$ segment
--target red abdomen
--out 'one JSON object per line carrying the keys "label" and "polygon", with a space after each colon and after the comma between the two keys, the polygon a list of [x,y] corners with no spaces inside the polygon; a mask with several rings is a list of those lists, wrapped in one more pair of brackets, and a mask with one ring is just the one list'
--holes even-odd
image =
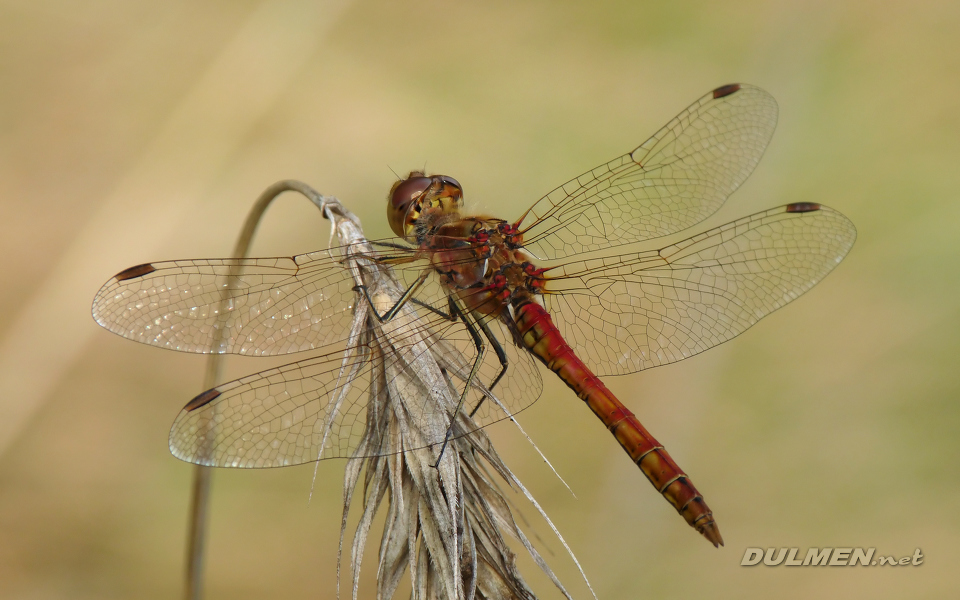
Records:
{"label": "red abdomen", "polygon": [[544,308],[532,301],[520,301],[514,305],[516,320],[522,343],[549,368],[556,373],[596,414],[654,486],[678,511],[687,522],[716,546],[723,545],[723,541],[711,511],[696,488],[663,447],[642,425],[638,420],[577,357],[562,337]]}

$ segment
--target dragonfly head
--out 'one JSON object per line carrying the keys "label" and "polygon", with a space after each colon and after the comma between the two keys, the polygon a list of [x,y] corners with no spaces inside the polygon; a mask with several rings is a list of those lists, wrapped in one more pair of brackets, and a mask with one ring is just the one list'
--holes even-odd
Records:
{"label": "dragonfly head", "polygon": [[421,218],[426,217],[433,219],[439,216],[459,213],[462,206],[462,188],[459,183],[451,177],[440,175],[426,176],[422,171],[412,171],[407,178],[397,182],[391,189],[388,200],[387,213],[389,223],[393,231],[400,237],[407,237],[413,235]]}

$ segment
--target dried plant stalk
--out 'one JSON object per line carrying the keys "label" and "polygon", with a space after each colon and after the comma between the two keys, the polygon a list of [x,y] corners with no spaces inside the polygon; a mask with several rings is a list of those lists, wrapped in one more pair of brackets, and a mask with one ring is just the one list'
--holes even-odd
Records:
{"label": "dried plant stalk", "polygon": [[[461,356],[428,333],[408,325],[418,317],[409,302],[393,320],[381,324],[371,311],[382,313],[399,299],[404,289],[389,267],[369,259],[377,253],[366,241],[356,217],[344,209],[336,199],[322,197],[318,203],[340,240],[345,267],[351,269],[358,285],[366,285],[374,305],[358,301],[344,365],[351,364],[350,353],[365,349],[372,368],[365,433],[346,469],[340,544],[342,552],[350,507],[358,496],[364,508],[351,546],[352,598],[357,599],[362,558],[375,515],[383,508],[387,515],[379,550],[377,599],[391,599],[409,569],[413,600],[536,598],[518,570],[507,537],[520,541],[537,564],[567,598],[569,594],[514,519],[510,504],[496,483],[495,477],[523,493],[542,515],[559,538],[559,533],[528,491],[503,462],[484,433],[460,410],[452,426],[454,437],[440,456],[440,448],[427,446],[429,440],[443,439],[461,394],[452,381],[465,379],[470,367]],[[476,384],[489,401],[498,402],[494,394]],[[344,374],[347,389],[356,371]],[[330,411],[331,424],[336,409]],[[338,557],[338,594],[340,566]]]}
{"label": "dried plant stalk", "polygon": [[[194,466],[194,473],[191,495],[186,560],[184,596],[186,600],[197,600],[202,597],[203,571],[212,470],[209,466],[198,464]],[[296,180],[282,180],[270,186],[261,194],[247,215],[231,256],[235,258],[246,258],[253,238],[265,212],[278,195],[286,191],[295,191],[301,193],[323,210],[323,197],[309,186]],[[208,390],[220,383],[224,357],[221,353],[212,352],[208,357],[202,390]],[[241,273],[239,263],[228,274],[225,289],[234,285],[234,281]],[[221,300],[220,313],[225,320],[230,313],[227,309],[228,298],[224,295]],[[224,328],[220,327],[215,330],[212,347],[217,347],[224,333]],[[208,445],[205,450],[211,451]]]}
{"label": "dried plant stalk", "polygon": [[[233,256],[244,257],[259,221],[272,200],[284,191],[297,191],[312,201],[332,223],[344,268],[349,269],[357,285],[365,285],[373,304],[357,301],[342,366],[339,383],[327,409],[319,458],[353,384],[365,364],[369,378],[357,383],[368,390],[365,430],[346,468],[338,570],[338,596],[342,551],[349,512],[362,477],[362,513],[351,547],[352,598],[357,598],[362,557],[374,518],[382,507],[387,515],[380,546],[377,597],[391,599],[409,569],[413,599],[536,599],[520,574],[506,538],[518,540],[542,570],[568,599],[566,590],[515,521],[510,503],[496,483],[498,477],[512,489],[520,490],[544,518],[579,568],[575,557],[539,504],[499,457],[484,432],[462,411],[456,411],[461,393],[454,382],[467,381],[471,366],[465,357],[428,330],[414,325],[418,319],[412,303],[406,304],[392,320],[382,324],[371,311],[382,313],[398,301],[404,289],[390,267],[376,260],[376,251],[364,237],[358,219],[334,198],[323,196],[302,182],[289,180],[276,183],[262,193],[247,219]],[[209,468],[198,467],[194,496],[186,596],[197,599],[200,594]],[[207,389],[219,379],[220,354],[212,353],[208,366]],[[428,443],[443,438],[449,428],[454,435],[443,452]],[[496,396],[478,382],[473,386],[491,402],[500,404]],[[231,289],[239,273],[239,264],[229,272],[225,289]],[[231,312],[221,308],[225,320]]]}

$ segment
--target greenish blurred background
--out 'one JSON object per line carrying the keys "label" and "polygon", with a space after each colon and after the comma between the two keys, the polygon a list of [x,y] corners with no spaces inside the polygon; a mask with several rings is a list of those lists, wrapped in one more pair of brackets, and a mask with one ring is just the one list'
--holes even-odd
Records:
{"label": "greenish blurred background", "polygon": [[[180,595],[191,468],[167,453],[167,430],[181,406],[199,391],[205,359],[139,346],[99,329],[88,314],[97,287],[122,268],[151,260],[226,255],[256,194],[277,179],[296,177],[338,197],[361,217],[371,238],[385,236],[384,199],[395,175],[421,166],[459,179],[473,208],[510,218],[561,182],[636,146],[694,99],[718,85],[741,80],[766,88],[780,103],[779,129],[756,173],[702,229],[786,202],[815,201],[835,207],[856,222],[860,238],[845,263],[811,292],[731,343],[679,364],[607,381],[694,478],[716,514],[727,545],[718,552],[681,521],[574,396],[548,376],[543,397],[519,419],[576,493],[572,497],[519,435],[506,426],[492,428],[500,451],[553,517],[601,598],[960,598],[960,402],[960,4],[955,1],[599,2],[171,2],[2,0],[0,6],[0,594],[5,598],[168,598]],[[312,467],[215,473],[207,588],[209,598],[334,598],[342,461],[320,464],[311,500]],[[921,567],[741,567],[746,547],[874,547],[883,555],[925,554]],[[254,247],[258,255],[292,254],[326,246],[329,226],[306,201],[290,196],[270,211]],[[516,498],[554,568],[576,598],[591,597],[573,565],[534,510]],[[527,559],[520,559],[541,598],[560,596]],[[229,376],[261,370],[261,361],[229,359]],[[362,574],[361,597],[373,598],[374,554]]]}

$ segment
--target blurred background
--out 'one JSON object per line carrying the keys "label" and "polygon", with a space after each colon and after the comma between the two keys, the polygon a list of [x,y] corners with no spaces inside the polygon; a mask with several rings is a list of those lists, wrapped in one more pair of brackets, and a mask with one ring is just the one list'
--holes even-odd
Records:
{"label": "blurred background", "polygon": [[[168,455],[167,430],[182,405],[200,391],[205,358],[140,346],[100,330],[88,315],[98,287],[122,268],[153,260],[227,255],[249,207],[262,189],[280,178],[298,178],[340,199],[361,217],[369,237],[386,237],[385,196],[397,173],[422,167],[458,178],[472,208],[511,219],[554,186],[639,144],[693,100],[723,83],[745,81],[768,89],[780,104],[779,130],[755,174],[701,230],[779,204],[804,201],[825,202],[852,218],[860,234],[846,262],[810,293],[730,343],[679,364],[607,381],[692,476],[717,516],[727,547],[716,551],[677,516],[572,393],[547,376],[544,395],[519,419],[577,495],[571,496],[521,437],[504,424],[491,431],[503,456],[548,511],[580,560],[599,598],[945,598],[960,590],[954,570],[960,559],[960,337],[960,4],[954,1],[598,2],[171,2],[1,0],[0,13],[0,596],[7,598],[171,598],[181,593],[191,467]],[[208,598],[334,598],[343,462],[321,463],[311,501],[314,467],[215,472],[207,578]],[[880,555],[905,556],[920,548],[925,562],[919,567],[741,567],[746,547],[875,547]],[[269,211],[253,253],[285,256],[326,246],[329,226],[305,200],[289,195]],[[554,569],[577,599],[591,595],[547,526],[517,497]],[[523,557],[530,583],[543,599],[560,595]],[[227,375],[238,376],[264,368],[256,359],[230,358]],[[361,577],[361,597],[372,597],[376,563],[372,552]]]}

